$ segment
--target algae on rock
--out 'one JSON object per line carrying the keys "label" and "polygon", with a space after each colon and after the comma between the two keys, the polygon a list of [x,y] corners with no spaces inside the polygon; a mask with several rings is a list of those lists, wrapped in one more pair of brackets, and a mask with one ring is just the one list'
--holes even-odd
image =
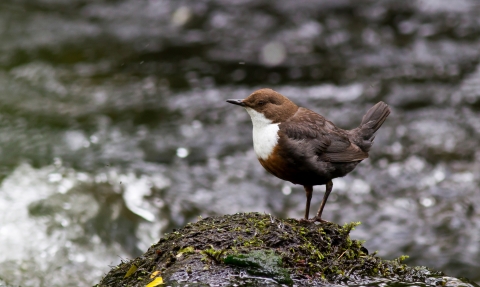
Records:
{"label": "algae on rock", "polygon": [[[146,286],[160,276],[167,286],[176,286],[180,283],[194,283],[200,286],[215,284],[225,286],[236,286],[248,284],[260,284],[272,286],[288,285],[307,286],[323,285],[327,283],[342,284],[363,284],[388,280],[392,282],[423,282],[427,285],[445,285],[445,278],[441,272],[434,272],[424,267],[409,267],[402,263],[403,257],[390,261],[381,259],[374,254],[370,254],[362,245],[362,241],[350,239],[349,232],[360,223],[350,223],[342,226],[332,223],[323,223],[319,224],[299,221],[292,219],[279,219],[267,214],[251,213],[232,214],[201,219],[167,235],[154,245],[143,255],[130,261],[122,263],[110,271],[97,286]],[[137,267],[135,273],[125,277],[133,264]]]}
{"label": "algae on rock", "polygon": [[291,285],[293,282],[287,269],[282,267],[282,258],[273,251],[271,250],[256,250],[245,254],[230,254],[223,259],[224,263],[245,268],[248,273],[257,276],[262,276],[268,278],[272,278],[275,282]]}

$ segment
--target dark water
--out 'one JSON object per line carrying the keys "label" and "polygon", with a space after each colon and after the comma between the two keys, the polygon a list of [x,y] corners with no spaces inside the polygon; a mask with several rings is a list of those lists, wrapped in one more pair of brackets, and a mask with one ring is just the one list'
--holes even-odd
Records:
{"label": "dark water", "polygon": [[[480,3],[474,0],[362,1],[354,0],[296,1],[226,0],[204,1],[152,0],[99,1],[77,0],[2,0],[0,8],[0,284],[31,286],[87,286],[96,283],[110,266],[140,254],[170,230],[202,216],[257,211],[284,217],[301,217],[304,210],[304,190],[268,175],[257,162],[252,147],[250,120],[246,112],[224,102],[229,98],[243,98],[259,87],[272,87],[301,105],[316,110],[344,129],[356,127],[365,111],[380,99],[392,106],[392,113],[378,134],[370,157],[345,178],[334,180],[334,190],[324,213],[325,218],[338,223],[362,221],[353,236],[367,241],[367,248],[388,259],[410,254],[409,265],[424,265],[444,271],[449,275],[480,281],[480,152],[478,148],[480,136]],[[314,206],[320,203],[324,186],[314,188]]]}

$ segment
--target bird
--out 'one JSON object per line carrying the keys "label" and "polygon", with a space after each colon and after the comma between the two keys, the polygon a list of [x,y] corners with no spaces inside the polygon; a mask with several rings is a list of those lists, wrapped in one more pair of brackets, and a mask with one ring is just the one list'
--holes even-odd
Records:
{"label": "bird", "polygon": [[[321,218],[323,210],[333,187],[332,179],[344,176],[352,171],[362,160],[367,159],[377,131],[383,124],[390,113],[389,105],[381,101],[371,107],[363,117],[359,126],[351,130],[344,130],[338,127],[321,115],[309,109],[300,107],[283,95],[271,89],[265,88],[255,91],[244,99],[227,99],[228,103],[244,107],[251,118],[253,129],[252,133],[254,150],[260,163],[268,172],[281,179],[304,187],[306,194],[306,206],[303,220],[313,222],[329,222]],[[326,190],[320,206],[315,216],[309,220],[310,205],[313,191],[315,185],[326,185]]]}

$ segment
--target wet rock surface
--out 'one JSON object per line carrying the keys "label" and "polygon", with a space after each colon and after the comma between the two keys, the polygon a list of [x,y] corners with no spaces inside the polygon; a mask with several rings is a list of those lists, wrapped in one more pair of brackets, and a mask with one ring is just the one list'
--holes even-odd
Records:
{"label": "wet rock surface", "polygon": [[398,286],[398,284],[420,284],[424,286],[450,286],[460,282],[463,286],[479,286],[468,281],[447,277],[441,272],[432,271],[424,267],[409,267],[402,263],[403,257],[390,261],[384,260],[373,254],[369,255],[367,249],[362,246],[362,241],[350,239],[349,233],[360,223],[346,224],[342,227],[332,223],[315,224],[291,219],[282,220],[266,214],[253,213],[232,215],[207,218],[186,226],[167,235],[140,257],[121,264],[113,268],[97,286],[146,286],[155,280],[160,281],[169,286],[185,286],[191,283],[205,286],[325,286],[325,284],[370,285]]}
{"label": "wet rock surface", "polygon": [[[442,1],[293,1],[173,1],[5,0],[0,3],[0,160],[0,279],[10,285],[53,286],[92,284],[121,259],[139,256],[164,234],[198,217],[254,211],[270,213],[281,218],[301,218],[306,197],[302,188],[279,180],[267,174],[258,163],[252,150],[251,124],[247,114],[224,103],[227,98],[243,98],[259,87],[272,87],[301,105],[321,113],[342,128],[356,128],[366,110],[380,99],[388,103],[393,111],[379,132],[370,157],[345,178],[334,180],[333,192],[324,212],[326,219],[336,223],[363,221],[355,235],[366,240],[365,248],[379,251],[379,256],[392,259],[407,253],[409,265],[424,265],[479,282],[480,179],[479,150],[480,56],[480,7],[476,0]],[[324,188],[316,186],[312,205],[320,202]]]}

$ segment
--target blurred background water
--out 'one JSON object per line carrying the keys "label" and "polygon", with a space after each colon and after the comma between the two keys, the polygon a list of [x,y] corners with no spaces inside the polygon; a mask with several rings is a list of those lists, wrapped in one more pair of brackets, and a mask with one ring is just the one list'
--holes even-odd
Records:
{"label": "blurred background water", "polygon": [[[257,88],[269,87],[318,112],[343,128],[356,128],[366,110],[380,99],[392,106],[392,114],[380,130],[370,156],[347,177],[334,180],[334,189],[323,216],[336,223],[362,221],[353,236],[367,241],[366,247],[387,259],[410,254],[409,265],[424,265],[480,282],[480,158],[479,143],[480,121],[480,2],[473,0],[360,1],[356,0],[291,1],[239,0],[184,1],[178,0],[2,0],[0,10],[0,284],[31,286],[89,286],[123,258],[137,257],[165,233],[203,216],[255,211],[296,218],[303,216],[305,197],[303,188],[280,180],[264,172],[253,152],[250,120],[246,112],[224,102],[229,98],[244,98]],[[315,187],[313,209],[318,208],[325,186]]]}

